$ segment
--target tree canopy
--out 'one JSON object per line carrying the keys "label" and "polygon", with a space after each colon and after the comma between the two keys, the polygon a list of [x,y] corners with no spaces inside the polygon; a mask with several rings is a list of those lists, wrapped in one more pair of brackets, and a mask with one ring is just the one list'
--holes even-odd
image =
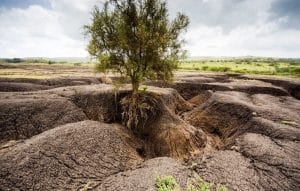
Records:
{"label": "tree canopy", "polygon": [[85,26],[86,34],[90,36],[90,41],[88,45],[88,53],[100,61],[96,68],[104,73],[107,69],[112,69],[122,75],[130,78],[132,85],[133,93],[137,93],[140,83],[146,79],[157,79],[168,80],[173,77],[173,70],[177,67],[178,61],[184,52],[181,48],[183,42],[180,38],[180,33],[186,29],[189,23],[188,17],[180,13],[172,20],[169,17],[166,1],[162,0],[107,0],[101,9],[96,5],[92,12],[92,20],[91,24]]}

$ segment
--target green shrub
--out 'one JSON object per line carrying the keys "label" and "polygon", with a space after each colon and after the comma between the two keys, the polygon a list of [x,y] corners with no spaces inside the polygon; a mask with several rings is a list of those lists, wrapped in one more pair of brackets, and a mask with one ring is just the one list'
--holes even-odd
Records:
{"label": "green shrub", "polygon": [[156,178],[156,182],[155,186],[156,184],[157,191],[173,191],[178,190],[178,191],[180,190],[178,185],[175,179],[171,176],[166,176],[162,177],[158,177]]}
{"label": "green shrub", "polygon": [[74,63],[74,66],[78,66],[77,67],[81,66],[81,63]]}
{"label": "green shrub", "polygon": [[229,191],[227,187],[223,185],[218,185],[217,190],[218,191]]}
{"label": "green shrub", "polygon": [[202,70],[206,71],[207,69],[208,71],[208,66],[202,66]]}
{"label": "green shrub", "polygon": [[294,66],[299,66],[300,64],[300,63],[295,61],[291,61],[289,64],[289,65]]}
{"label": "green shrub", "polygon": [[196,177],[198,178],[193,179],[188,182],[188,186],[187,191],[210,191],[212,185],[206,182],[202,179],[200,177]]}
{"label": "green shrub", "polygon": [[291,70],[287,67],[277,67],[276,65],[275,69],[277,73],[289,73],[290,71]]}
{"label": "green shrub", "polygon": [[[205,181],[201,178],[198,176],[194,178],[188,180],[187,187],[186,191],[229,191],[227,187],[223,185],[219,184],[209,183]],[[157,176],[155,186],[156,184],[157,191],[180,191],[180,188],[175,179],[171,176],[165,176],[163,177],[158,177]]]}
{"label": "green shrub", "polygon": [[231,70],[229,67],[219,66],[220,67],[211,66],[213,67],[208,67],[209,72],[210,71],[219,72],[227,72]]}
{"label": "green shrub", "polygon": [[55,63],[56,62],[54,62],[50,60],[48,61],[48,65],[51,65]]}
{"label": "green shrub", "polygon": [[290,73],[294,75],[300,75],[300,67],[291,67],[290,69]]}

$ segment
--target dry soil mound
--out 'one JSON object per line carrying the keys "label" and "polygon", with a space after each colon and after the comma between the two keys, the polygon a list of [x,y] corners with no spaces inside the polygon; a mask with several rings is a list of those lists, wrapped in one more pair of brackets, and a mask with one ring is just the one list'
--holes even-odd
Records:
{"label": "dry soil mound", "polygon": [[299,152],[300,144],[299,116],[300,110],[300,101],[294,98],[285,96],[274,96],[267,94],[257,94],[251,95],[239,92],[214,92],[207,101],[191,111],[185,114],[185,119],[195,126],[202,129],[211,134],[215,134],[221,138],[225,151],[207,155],[202,158],[198,158],[196,170],[205,180],[225,184],[232,190],[297,190],[300,186],[300,156]]}
{"label": "dry soil mound", "polygon": [[[275,135],[277,130],[278,132],[281,128],[281,132],[294,132],[298,131],[300,121],[299,117],[300,109],[300,101],[294,98],[285,96],[273,96],[266,94],[257,94],[251,95],[244,93],[230,91],[232,92],[214,92],[211,96],[205,103],[200,105],[193,110],[185,114],[185,119],[191,124],[205,130],[210,133],[214,133],[223,138],[225,142],[234,141],[235,137],[247,131],[258,132],[264,132],[269,136]],[[265,124],[265,121],[269,121],[270,123],[277,124],[276,127]],[[260,129],[258,124],[263,127]],[[261,121],[257,118],[263,119]],[[266,126],[269,128],[264,128]],[[290,136],[291,138],[295,136]]]}
{"label": "dry soil mound", "polygon": [[40,133],[44,131],[60,125],[72,122],[81,121],[87,119],[86,115],[74,104],[67,99],[53,94],[43,94],[39,92],[34,93],[2,93],[0,101],[0,142],[15,139],[13,140],[28,138],[32,136]]}
{"label": "dry soil mound", "polygon": [[6,190],[76,190],[83,188],[94,187],[106,177],[134,167],[142,161],[142,160],[132,145],[136,145],[140,144],[136,140],[131,138],[119,125],[109,125],[93,121],[85,121],[77,123],[73,123],[55,128],[47,131],[12,147],[0,150],[1,155],[0,164],[0,181],[1,189]]}
{"label": "dry soil mound", "polygon": [[[182,188],[185,188],[187,179],[197,173],[207,181],[224,184],[231,190],[300,190],[300,118],[299,83],[294,81],[260,78],[251,78],[246,76],[214,75],[181,75],[172,87],[178,89],[148,87],[147,92],[158,98],[159,108],[159,115],[144,126],[143,134],[130,134],[122,125],[104,124],[99,122],[115,122],[120,123],[122,110],[119,101],[129,93],[130,87],[123,87],[118,94],[113,86],[104,84],[90,85],[81,85],[92,83],[87,81],[78,83],[57,81],[27,81],[33,84],[39,84],[54,87],[65,85],[80,85],[69,87],[62,87],[49,90],[26,92],[4,92],[0,94],[0,133],[2,142],[13,139],[29,138],[23,142],[9,142],[0,149],[0,190],[75,190],[79,189],[118,190],[155,190],[155,178],[160,175],[173,175]],[[143,160],[160,156],[167,156],[180,160],[184,159],[189,161],[194,170],[188,170],[187,165],[178,163],[169,158],[151,159],[142,164]],[[82,121],[89,119],[98,121]],[[71,122],[78,122],[65,125]]]}
{"label": "dry soil mound", "polygon": [[186,166],[182,165],[173,159],[164,157],[160,158],[151,159],[147,161],[137,169],[119,173],[106,178],[96,190],[114,191],[118,190],[135,191],[139,190],[148,191],[156,191],[155,185],[155,181],[157,177],[169,176],[173,176],[181,187],[182,188],[186,188],[186,184],[188,179],[192,176],[192,173]]}
{"label": "dry soil mound", "polygon": [[128,93],[129,90],[124,90],[123,93],[115,94],[111,85],[99,84],[98,85],[76,86],[65,87],[42,91],[24,92],[4,92],[0,94],[0,142],[4,142],[8,140],[14,140],[28,138],[47,130],[63,124],[85,120],[89,119],[104,122],[111,122],[120,120],[121,110],[120,112],[118,104],[121,94]]}
{"label": "dry soil mound", "polygon": [[[156,105],[153,106],[158,110],[155,115],[154,118],[144,123],[139,127],[139,132],[137,136],[141,137],[145,141],[146,145],[145,151],[148,156],[152,157],[163,156],[167,156],[172,157],[176,159],[187,159],[192,156],[200,152],[205,143],[206,137],[203,131],[195,128],[184,121],[177,115],[181,113],[192,109],[193,107],[180,96],[176,90],[169,88],[162,88],[148,87],[148,92],[156,101]],[[143,102],[139,105],[144,105],[147,104]],[[153,118],[151,116],[147,118]]]}
{"label": "dry soil mound", "polygon": [[0,82],[0,92],[16,92],[31,91],[42,90],[46,89],[50,89],[50,86],[36,84],[30,83],[24,83],[18,82],[20,83],[12,82]]}
{"label": "dry soil mound", "polygon": [[120,105],[119,103],[121,98],[128,94],[130,91],[130,87],[125,87],[117,91],[112,85],[102,84],[96,84],[98,85],[76,86],[66,87],[62,87],[46,91],[45,92],[52,94],[58,95],[66,98],[70,100],[78,107],[83,110],[83,111],[89,119],[97,121],[109,122],[120,121],[121,114]]}
{"label": "dry soil mound", "polygon": [[97,78],[87,77],[81,77],[79,78],[58,78],[42,79],[38,79],[16,78],[0,78],[0,92],[12,92],[31,91],[42,90],[54,88],[59,87],[69,86],[84,85],[97,84],[101,83],[101,80]]}

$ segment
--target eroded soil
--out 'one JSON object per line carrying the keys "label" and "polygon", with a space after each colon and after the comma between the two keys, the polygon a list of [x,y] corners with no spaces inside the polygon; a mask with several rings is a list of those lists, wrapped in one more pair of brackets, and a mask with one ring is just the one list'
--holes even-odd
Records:
{"label": "eroded soil", "polygon": [[126,129],[121,123],[122,110],[119,101],[130,93],[130,86],[126,85],[118,89],[95,77],[58,78],[49,80],[0,79],[0,144],[0,190],[151,190],[155,190],[155,177],[165,175],[172,175],[183,189],[189,179],[199,176],[207,181],[226,185],[231,190],[300,190],[300,83],[298,79],[279,79],[263,77],[217,74],[178,73],[175,82],[167,85],[159,82],[148,83],[147,91],[158,98],[161,112],[156,118],[143,127],[146,133],[138,135]]}

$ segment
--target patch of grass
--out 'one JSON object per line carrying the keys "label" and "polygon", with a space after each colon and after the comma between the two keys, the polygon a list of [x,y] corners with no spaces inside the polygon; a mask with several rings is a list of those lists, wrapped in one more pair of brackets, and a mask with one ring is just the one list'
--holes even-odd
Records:
{"label": "patch of grass", "polygon": [[166,176],[162,177],[157,177],[156,179],[156,183],[155,183],[157,190],[158,191],[180,191],[179,186],[174,178],[175,177],[169,176]]}
{"label": "patch of grass", "polygon": [[218,184],[216,185],[212,183],[209,183],[205,181],[201,178],[200,177],[196,177],[196,178],[189,180],[188,183],[187,191],[229,191],[227,187],[223,185]]}
{"label": "patch of grass", "polygon": [[220,66],[218,67],[214,66],[212,67],[208,67],[208,69],[207,70],[215,72],[227,72],[231,70],[231,68],[229,67],[224,66]]}
{"label": "patch of grass", "polygon": [[[225,186],[220,184],[208,183],[198,176],[189,180],[188,179],[187,187],[186,191],[229,191],[229,189]],[[155,185],[157,189],[157,191],[179,191],[181,190],[179,186],[174,177],[170,176],[165,176],[163,177],[158,177],[157,176]]]}
{"label": "patch of grass", "polygon": [[74,63],[73,65],[78,67],[82,65],[81,63]]}
{"label": "patch of grass", "polygon": [[206,71],[217,72],[225,72],[236,73],[249,74],[270,75],[291,76],[300,77],[300,59],[282,59],[260,58],[249,58],[241,59],[233,58],[231,59],[219,59],[211,60],[213,59],[206,60],[202,60],[184,61],[180,62],[178,69],[183,70]]}
{"label": "patch of grass", "polygon": [[66,77],[73,76],[71,77],[80,76],[96,76],[93,72],[93,64],[85,63],[81,64],[79,63],[75,64],[71,63],[61,64],[57,62],[53,62],[51,61],[47,63],[29,63],[25,62],[19,63],[8,63],[6,62],[0,65],[0,78],[19,78],[42,79],[47,79],[61,77]]}
{"label": "patch of grass", "polygon": [[217,189],[219,190],[217,191],[229,191],[227,187],[223,185],[219,185]]}
{"label": "patch of grass", "polygon": [[198,178],[193,179],[188,182],[188,186],[187,191],[210,191],[212,186],[211,184],[206,182],[202,179],[200,177],[196,177]]}

